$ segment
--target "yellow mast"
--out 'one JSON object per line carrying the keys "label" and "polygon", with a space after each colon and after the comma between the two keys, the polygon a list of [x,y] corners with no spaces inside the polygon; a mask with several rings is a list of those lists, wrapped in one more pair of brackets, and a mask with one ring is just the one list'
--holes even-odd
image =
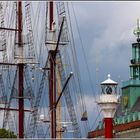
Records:
{"label": "yellow mast", "polygon": [[[58,138],[62,138],[61,127],[60,120],[61,122],[61,116],[60,118],[61,112],[61,105],[59,100],[58,105],[58,130],[59,134],[58,132]],[[61,81],[60,76],[60,61],[59,60],[57,61],[58,67],[58,77],[57,75],[58,83],[58,98],[60,96],[61,90],[61,83],[60,79]]]}

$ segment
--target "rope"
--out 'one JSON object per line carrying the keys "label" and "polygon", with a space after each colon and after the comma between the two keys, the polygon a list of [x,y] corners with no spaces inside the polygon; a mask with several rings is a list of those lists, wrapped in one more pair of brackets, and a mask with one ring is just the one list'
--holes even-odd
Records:
{"label": "rope", "polygon": [[[94,98],[93,98],[95,102],[95,98],[96,94],[94,96],[94,92],[95,93],[93,88],[92,83],[91,77],[88,64],[87,61],[86,55],[85,52],[84,47],[81,36],[78,23],[77,21],[77,17],[76,16],[74,7],[72,2],[71,1],[72,8],[74,15],[75,20],[78,33],[78,34],[81,44],[83,54],[86,65],[87,70],[88,74],[88,78],[90,83],[90,85],[93,95]],[[98,115],[99,113],[99,109],[97,105]]]}

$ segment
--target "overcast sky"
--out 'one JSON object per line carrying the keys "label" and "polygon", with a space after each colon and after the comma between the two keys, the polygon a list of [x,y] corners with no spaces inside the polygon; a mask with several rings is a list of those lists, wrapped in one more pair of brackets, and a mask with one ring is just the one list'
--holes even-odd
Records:
{"label": "overcast sky", "polygon": [[[73,4],[79,27],[86,54],[87,60],[89,67],[90,73],[92,80],[92,84],[97,95],[97,87],[99,87],[99,84],[107,78],[107,74],[110,73],[112,79],[118,82],[130,79],[129,78],[129,67],[131,56],[131,44],[136,42],[136,38],[133,33],[133,31],[136,27],[137,18],[140,18],[140,2],[98,2],[92,1],[88,2],[85,1],[81,2],[72,2]],[[85,98],[88,103],[87,107],[89,112],[90,121],[96,118],[95,114],[91,113],[91,106],[88,104],[94,104],[90,97],[91,94],[87,94],[89,95]],[[82,75],[84,75],[86,70],[85,65],[82,66]],[[78,46],[78,36],[75,29],[75,39]],[[87,81],[83,77],[84,84],[88,87]],[[79,53],[78,57],[80,60],[82,56]],[[97,76],[97,67],[99,71]],[[87,87],[87,93],[90,92]],[[72,18],[74,13],[71,12]],[[73,26],[74,24],[74,18],[73,20]],[[81,60],[81,66],[83,63]],[[80,52],[82,50],[77,50]]]}
{"label": "overcast sky", "polygon": [[[125,80],[129,78],[129,61],[131,57],[131,43],[135,42],[135,36],[133,35],[133,31],[136,26],[136,21],[140,16],[140,12],[139,8],[140,6],[140,2],[73,2],[74,7],[81,34],[84,46],[86,51],[88,63],[90,64],[90,68],[91,70],[95,70],[95,64],[99,64],[99,69],[100,75],[99,73],[100,80],[103,80],[108,72],[111,74],[113,79],[118,80],[117,78],[120,74],[121,80]],[[91,65],[93,65],[93,69],[91,69]]]}

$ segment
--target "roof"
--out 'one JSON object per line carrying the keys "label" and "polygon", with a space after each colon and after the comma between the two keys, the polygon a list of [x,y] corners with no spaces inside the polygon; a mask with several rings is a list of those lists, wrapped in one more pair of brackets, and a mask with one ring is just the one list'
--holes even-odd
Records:
{"label": "roof", "polygon": [[106,85],[110,84],[112,85],[116,85],[119,84],[111,79],[111,75],[109,73],[108,75],[108,79],[102,82],[101,85]]}
{"label": "roof", "polygon": [[131,110],[131,112],[136,112],[134,111],[140,112],[140,98],[139,96],[136,102]]}
{"label": "roof", "polygon": [[[131,113],[134,112],[140,112],[140,98],[139,96],[136,102],[130,111]],[[118,104],[117,111],[116,109],[115,117],[124,116],[125,114],[125,112],[122,112],[122,104]],[[122,102],[121,99],[120,97],[120,102]]]}
{"label": "roof", "polygon": [[[140,120],[132,122],[129,123],[121,124],[114,126],[114,128],[113,128],[115,132],[115,134],[119,132],[130,130],[138,128],[140,128]],[[97,130],[89,132],[88,134],[88,138],[94,138],[104,136],[104,129],[100,129],[102,130]]]}
{"label": "roof", "polygon": [[117,109],[115,115],[115,117],[124,116],[124,112],[122,112],[122,105],[120,104],[118,104]]}

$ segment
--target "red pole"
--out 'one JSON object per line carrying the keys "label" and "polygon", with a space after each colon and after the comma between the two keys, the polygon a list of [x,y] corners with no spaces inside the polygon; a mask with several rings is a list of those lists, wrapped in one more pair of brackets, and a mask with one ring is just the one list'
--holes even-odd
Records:
{"label": "red pole", "polygon": [[[49,91],[50,105],[51,116],[50,118],[51,124],[50,128],[51,126],[51,138],[56,138],[56,111],[54,107],[56,102],[56,78],[55,71],[56,67],[55,60],[55,50],[50,50],[49,53],[49,57],[50,55],[49,60],[50,64],[49,79]],[[50,31],[52,31],[53,19],[53,0],[50,0]]]}
{"label": "red pole", "polygon": [[53,17],[53,0],[50,0],[50,30],[52,30]]}
{"label": "red pole", "polygon": [[56,100],[56,84],[55,80],[56,82],[55,67],[55,60],[53,56],[54,56],[55,51],[51,50],[49,51],[50,59],[50,64],[49,79],[49,87],[50,103],[50,107],[51,115],[50,119],[51,123],[51,138],[56,138],[56,111],[54,107]]}
{"label": "red pole", "polygon": [[113,133],[112,135],[113,129],[113,119],[111,118],[104,118],[105,128],[105,138],[113,138]]}
{"label": "red pole", "polygon": [[23,64],[18,64],[19,72],[19,138],[23,138],[24,136],[24,108],[23,93]]}
{"label": "red pole", "polygon": [[[18,65],[18,69],[19,75],[18,74],[19,79],[18,84],[19,90],[18,88],[19,92],[19,101],[18,99],[19,103],[19,124],[18,122],[19,126],[19,138],[23,138],[24,136],[24,107],[23,92],[23,73],[24,65],[23,63],[19,63]],[[18,34],[18,39],[19,47],[18,45],[19,49],[21,47],[23,47],[22,44],[22,4],[21,0],[19,0],[18,3],[18,31],[19,29]],[[22,54],[21,55],[22,57]]]}

